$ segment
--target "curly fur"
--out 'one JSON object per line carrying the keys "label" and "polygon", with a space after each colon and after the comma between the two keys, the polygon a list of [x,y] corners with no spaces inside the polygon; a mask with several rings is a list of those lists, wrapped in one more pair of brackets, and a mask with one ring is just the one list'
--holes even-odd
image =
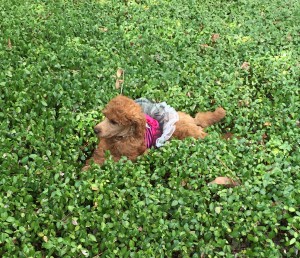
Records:
{"label": "curly fur", "polygon": [[[94,152],[92,158],[88,160],[84,170],[88,168],[91,160],[98,164],[103,164],[105,157],[105,152],[109,151],[116,162],[123,156],[126,156],[129,160],[134,160],[145,152],[147,148],[144,137],[146,129],[146,121],[145,116],[140,106],[131,99],[121,95],[114,98],[108,103],[103,112],[106,119],[95,126],[94,130],[100,140],[98,146]],[[187,114],[182,112],[178,112],[179,116],[179,120],[176,124],[176,129],[171,138],[176,138],[181,140],[187,137],[204,138],[207,134],[202,129],[217,122],[224,118],[226,114],[225,110],[221,107],[212,112],[198,112],[194,118]]]}

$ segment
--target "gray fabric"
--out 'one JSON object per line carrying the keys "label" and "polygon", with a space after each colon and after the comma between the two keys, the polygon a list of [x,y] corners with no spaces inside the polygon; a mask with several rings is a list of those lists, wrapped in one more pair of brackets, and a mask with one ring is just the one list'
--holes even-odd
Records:
{"label": "gray fabric", "polygon": [[158,103],[156,103],[144,98],[140,98],[135,100],[135,102],[141,106],[144,113],[150,116],[156,120],[157,120],[159,124],[162,131],[162,136],[157,139],[156,143],[156,147],[160,147],[164,145],[166,141],[170,139],[175,130],[175,124],[179,119],[179,118],[178,114],[175,109],[171,107],[164,102]]}

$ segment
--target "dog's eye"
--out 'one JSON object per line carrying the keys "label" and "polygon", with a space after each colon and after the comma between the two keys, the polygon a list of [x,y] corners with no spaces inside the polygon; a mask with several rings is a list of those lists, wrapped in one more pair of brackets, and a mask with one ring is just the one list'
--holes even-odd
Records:
{"label": "dog's eye", "polygon": [[117,122],[114,120],[110,120],[110,123],[114,125],[117,125]]}

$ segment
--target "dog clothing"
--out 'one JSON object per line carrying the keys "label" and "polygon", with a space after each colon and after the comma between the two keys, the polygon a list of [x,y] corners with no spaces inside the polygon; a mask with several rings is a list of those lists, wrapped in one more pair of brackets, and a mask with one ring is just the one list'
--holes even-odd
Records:
{"label": "dog clothing", "polygon": [[175,124],[179,119],[178,113],[177,113],[175,109],[168,105],[164,102],[160,103],[156,103],[144,98],[139,98],[141,99],[136,99],[135,102],[140,105],[144,113],[158,122],[160,130],[161,135],[153,141],[156,143],[151,146],[153,146],[160,147],[164,145],[167,140],[169,140],[175,130]]}
{"label": "dog clothing", "polygon": [[161,132],[160,127],[158,121],[148,115],[145,115],[146,119],[146,127],[145,140],[147,148],[155,147],[156,145],[156,140],[161,136]]}

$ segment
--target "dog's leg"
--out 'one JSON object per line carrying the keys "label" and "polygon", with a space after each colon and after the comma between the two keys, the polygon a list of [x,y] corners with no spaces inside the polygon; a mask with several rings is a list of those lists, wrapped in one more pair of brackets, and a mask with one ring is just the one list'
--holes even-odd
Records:
{"label": "dog's leg", "polygon": [[91,167],[90,165],[92,161],[96,164],[101,165],[103,164],[105,160],[104,157],[100,157],[96,152],[97,151],[94,151],[93,156],[91,158],[87,160],[85,165],[82,169],[82,171],[86,171],[89,170],[90,166]]}
{"label": "dog's leg", "polygon": [[184,121],[180,121],[180,119],[176,124],[176,129],[172,136],[173,137],[177,139],[181,140],[188,137],[192,137],[198,139],[198,138],[203,139],[207,134],[202,129],[202,128],[193,123],[185,123]]}
{"label": "dog's leg", "polygon": [[203,128],[207,127],[213,124],[218,122],[225,117],[226,113],[226,112],[222,107],[218,107],[214,112],[201,112],[197,113],[194,120],[197,125],[202,127]]}
{"label": "dog's leg", "polygon": [[96,149],[95,149],[91,158],[87,160],[85,165],[82,169],[82,171],[85,171],[89,169],[91,161],[99,165],[102,165],[104,163],[105,159],[105,151],[107,150],[106,141],[103,139],[101,139]]}

